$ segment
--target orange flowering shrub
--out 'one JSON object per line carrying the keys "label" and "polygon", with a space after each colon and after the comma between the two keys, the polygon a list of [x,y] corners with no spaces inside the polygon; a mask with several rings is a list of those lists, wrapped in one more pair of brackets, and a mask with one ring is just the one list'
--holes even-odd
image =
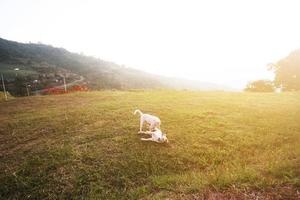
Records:
{"label": "orange flowering shrub", "polygon": [[62,94],[76,92],[83,92],[88,91],[88,87],[85,86],[75,85],[67,89],[67,91],[64,90],[64,88],[47,88],[42,91],[43,94],[47,94],[52,95]]}

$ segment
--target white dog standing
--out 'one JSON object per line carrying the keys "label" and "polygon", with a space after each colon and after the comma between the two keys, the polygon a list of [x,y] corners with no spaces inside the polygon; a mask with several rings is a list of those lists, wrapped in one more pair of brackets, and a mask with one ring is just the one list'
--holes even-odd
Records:
{"label": "white dog standing", "polygon": [[151,138],[141,138],[142,141],[153,141],[159,143],[167,142],[167,143],[169,142],[166,136],[166,134],[162,133],[160,129],[156,128],[155,127],[154,131],[139,132],[142,133],[151,135]]}
{"label": "white dog standing", "polygon": [[148,123],[150,125],[149,127],[150,131],[154,130],[155,128],[159,128],[161,124],[161,122],[159,118],[155,116],[149,114],[145,114],[141,112],[141,111],[137,109],[137,110],[134,111],[134,116],[137,113],[141,114],[140,115],[140,129],[139,133],[143,131],[142,130],[144,122]]}

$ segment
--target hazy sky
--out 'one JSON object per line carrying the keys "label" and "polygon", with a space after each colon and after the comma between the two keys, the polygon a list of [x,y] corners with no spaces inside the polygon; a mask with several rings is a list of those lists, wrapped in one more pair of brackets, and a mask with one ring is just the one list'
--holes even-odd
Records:
{"label": "hazy sky", "polygon": [[272,78],[272,74],[266,70],[266,64],[274,62],[287,55],[290,51],[300,48],[300,1],[277,0],[218,0],[195,1],[185,0],[178,1],[174,0],[119,0],[93,1],[83,0],[79,1],[47,0],[0,0],[0,37],[21,42],[39,42],[94,56],[131,67],[158,74],[212,82],[224,84],[237,88],[242,88],[250,80],[265,78]]}

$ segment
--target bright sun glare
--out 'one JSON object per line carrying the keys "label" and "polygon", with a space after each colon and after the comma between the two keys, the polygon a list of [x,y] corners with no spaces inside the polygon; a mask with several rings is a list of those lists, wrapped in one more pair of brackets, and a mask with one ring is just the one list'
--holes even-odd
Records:
{"label": "bright sun glare", "polygon": [[21,42],[39,42],[65,48],[71,51],[83,53],[156,74],[179,77],[223,84],[239,89],[243,88],[248,81],[258,79],[272,79],[272,73],[267,71],[266,65],[271,62],[275,62],[285,56],[291,51],[300,47],[299,6],[299,1],[275,0],[266,1],[216,0],[209,1],[171,0],[159,0],[145,1],[139,0],[73,1],[49,0],[45,1],[33,0],[22,1],[12,0],[1,0],[0,5],[0,37]]}

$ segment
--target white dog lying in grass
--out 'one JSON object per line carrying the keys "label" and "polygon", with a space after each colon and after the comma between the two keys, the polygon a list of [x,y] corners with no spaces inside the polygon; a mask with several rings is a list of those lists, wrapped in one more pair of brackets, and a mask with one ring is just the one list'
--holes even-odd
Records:
{"label": "white dog lying in grass", "polygon": [[144,122],[148,123],[150,125],[149,127],[150,131],[154,130],[156,128],[160,128],[161,121],[160,120],[158,117],[148,114],[145,114],[143,113],[139,110],[135,110],[134,112],[134,116],[137,113],[141,114],[140,115],[140,131],[138,132],[142,132],[142,130]]}
{"label": "white dog lying in grass", "polygon": [[142,133],[151,135],[151,138],[141,138],[142,141],[153,141],[159,143],[167,142],[167,143],[169,142],[166,136],[166,134],[162,133],[160,129],[156,128],[154,128],[154,131],[148,131],[144,132],[140,131],[139,133]]}

